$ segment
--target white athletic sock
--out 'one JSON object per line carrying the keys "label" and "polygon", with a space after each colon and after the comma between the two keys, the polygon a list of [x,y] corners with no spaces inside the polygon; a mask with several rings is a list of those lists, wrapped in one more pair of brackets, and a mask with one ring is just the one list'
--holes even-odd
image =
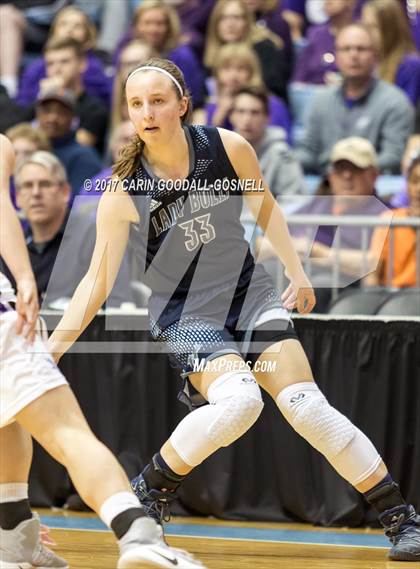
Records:
{"label": "white athletic sock", "polygon": [[17,502],[23,500],[28,499],[28,483],[7,483],[5,484],[0,484],[0,503]]}
{"label": "white athletic sock", "polygon": [[111,523],[118,515],[127,510],[133,508],[141,508],[141,505],[138,499],[134,493],[127,491],[123,491],[110,496],[102,505],[99,513],[100,517],[107,526],[111,528]]}

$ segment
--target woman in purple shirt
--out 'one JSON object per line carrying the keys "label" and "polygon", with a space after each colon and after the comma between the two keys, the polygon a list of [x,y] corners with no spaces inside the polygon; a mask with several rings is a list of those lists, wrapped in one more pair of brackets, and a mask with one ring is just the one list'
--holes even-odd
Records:
{"label": "woman in purple shirt", "polygon": [[[205,106],[204,112],[193,116],[195,121],[209,125],[233,129],[228,117],[232,108],[234,96],[241,88],[248,86],[264,87],[259,61],[251,47],[244,43],[228,44],[220,48],[213,65],[213,85],[209,85],[213,92]],[[283,127],[287,133],[288,142],[290,143],[291,119],[287,106],[279,97],[270,94],[269,101],[270,124]]]}
{"label": "woman in purple shirt", "polygon": [[297,62],[293,79],[296,82],[316,84],[326,84],[330,82],[331,73],[336,73],[337,69],[335,61],[335,38],[338,32],[352,21],[355,0],[326,0],[324,4],[324,10],[329,18],[327,23],[310,27],[308,31],[307,38],[308,44],[302,52]]}
{"label": "woman in purple shirt", "polygon": [[[83,81],[86,92],[103,100],[108,105],[110,101],[111,89],[111,79],[106,75],[102,61],[95,55],[94,48],[96,40],[96,28],[90,19],[82,10],[75,6],[70,6],[60,11],[55,18],[51,27],[50,38],[65,38],[70,37],[81,43],[86,51],[87,67],[83,75]],[[25,70],[22,77],[17,98],[17,102],[22,105],[33,104],[38,94],[40,81],[46,77],[46,70],[44,58],[38,58],[30,64]]]}
{"label": "woman in purple shirt", "polygon": [[182,71],[184,75],[193,100],[194,107],[199,109],[203,105],[205,93],[204,70],[191,46],[181,43],[181,25],[179,17],[175,9],[168,4],[164,3],[160,0],[143,0],[136,9],[134,16],[132,28],[128,34],[121,40],[114,56],[115,63],[117,62],[122,48],[133,39],[140,39],[149,44],[160,57],[168,59],[175,63]]}
{"label": "woman in purple shirt", "polygon": [[404,91],[415,106],[420,97],[420,57],[417,52],[410,32],[410,28],[402,5],[399,0],[371,0],[364,5],[362,12],[362,21],[371,31],[377,43],[379,55],[379,74],[380,78],[396,85]]}

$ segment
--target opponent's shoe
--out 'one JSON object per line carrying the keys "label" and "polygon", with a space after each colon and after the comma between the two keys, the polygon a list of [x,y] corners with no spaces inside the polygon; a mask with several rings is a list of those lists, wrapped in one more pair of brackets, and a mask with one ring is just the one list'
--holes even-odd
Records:
{"label": "opponent's shoe", "polygon": [[0,569],[30,569],[34,568],[51,569],[68,569],[68,565],[66,561],[48,549],[41,543],[40,536],[40,521],[37,514],[33,514],[32,518],[21,522],[17,527],[11,530],[5,530],[0,528]]}
{"label": "opponent's shoe", "polygon": [[147,515],[156,521],[161,526],[163,526],[163,522],[169,522],[170,518],[170,503],[177,498],[176,492],[160,491],[153,489],[149,490],[142,474],[140,474],[131,481],[131,486],[138,498]]}
{"label": "opponent's shoe", "polygon": [[120,557],[118,562],[117,569],[159,568],[174,569],[204,569],[204,565],[187,552],[182,550],[171,548],[164,542],[161,539],[155,523],[150,519],[143,517],[134,521],[129,530],[119,541],[120,551]]}
{"label": "opponent's shoe", "polygon": [[401,505],[386,511],[379,516],[379,521],[384,527],[386,536],[390,539],[392,546],[388,555],[390,559],[400,561],[420,561],[420,516],[416,512],[412,505]]}

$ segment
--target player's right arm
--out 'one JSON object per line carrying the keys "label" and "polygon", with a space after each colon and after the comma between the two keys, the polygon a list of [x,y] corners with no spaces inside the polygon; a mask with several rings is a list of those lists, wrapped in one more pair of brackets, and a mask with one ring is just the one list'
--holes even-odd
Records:
{"label": "player's right arm", "polygon": [[18,317],[16,332],[20,334],[23,330],[25,336],[30,340],[34,339],[36,322],[38,315],[38,296],[36,284],[24,238],[23,232],[10,197],[9,180],[13,173],[15,160],[14,151],[11,143],[5,136],[0,134],[0,157],[1,161],[0,176],[0,253],[12,274],[16,282],[17,293],[16,310]]}
{"label": "player's right arm", "polygon": [[49,340],[49,348],[56,361],[70,348],[92,320],[108,297],[112,289],[120,267],[128,241],[130,223],[139,221],[138,216],[130,196],[122,191],[115,192],[107,191],[101,198],[98,208],[96,225],[97,229],[95,247],[89,268],[76,290],[68,307]]}

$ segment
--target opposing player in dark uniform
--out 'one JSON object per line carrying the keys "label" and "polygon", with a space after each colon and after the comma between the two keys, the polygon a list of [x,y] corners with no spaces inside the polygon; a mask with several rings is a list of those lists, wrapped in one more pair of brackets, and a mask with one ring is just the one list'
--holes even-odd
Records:
{"label": "opposing player in dark uniform", "polygon": [[[138,133],[115,166],[116,182],[101,199],[97,220],[97,240],[90,268],[76,291],[68,309],[50,340],[56,359],[73,343],[98,311],[112,288],[130,233],[144,270],[144,281],[153,289],[149,307],[152,336],[167,347],[172,361],[182,372],[185,382],[183,397],[192,410],[179,424],[168,440],[132,484],[149,513],[160,521],[170,500],[185,476],[217,449],[229,445],[247,431],[257,419],[263,407],[259,385],[269,393],[293,428],[325,456],[336,470],[376,507],[380,520],[393,544],[390,555],[393,559],[418,560],[420,555],[420,522],[412,506],[406,504],[374,446],[360,430],[330,405],[314,381],[308,361],[289,320],[288,310],[296,306],[300,313],[310,312],[315,304],[313,291],[294,249],[282,212],[264,183],[254,151],[242,137],[229,131],[188,125],[190,100],[181,71],[168,60],[153,59],[133,71],[127,79],[126,92],[130,117]],[[239,220],[244,200],[283,263],[290,284],[281,298],[264,270],[254,261]],[[262,371],[264,362],[271,362],[273,371]],[[253,373],[244,361],[255,363]]]}

